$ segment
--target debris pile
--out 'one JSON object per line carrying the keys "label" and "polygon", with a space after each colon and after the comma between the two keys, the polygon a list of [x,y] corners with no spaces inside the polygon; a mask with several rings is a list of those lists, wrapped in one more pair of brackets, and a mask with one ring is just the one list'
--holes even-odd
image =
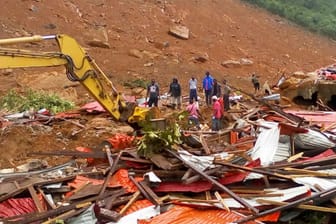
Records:
{"label": "debris pile", "polygon": [[[69,158],[67,163],[51,167],[42,160],[33,159],[28,163],[14,168],[0,170],[0,213],[1,221],[8,223],[59,223],[63,220],[67,223],[138,223],[143,224],[166,223],[253,223],[289,221],[305,210],[321,211],[327,214],[335,213],[336,180],[335,155],[336,135],[335,119],[329,116],[336,116],[333,112],[309,114],[302,111],[285,111],[267,101],[255,99],[260,103],[255,107],[248,106],[239,101],[240,109],[232,109],[226,113],[235,120],[221,131],[183,130],[175,122],[165,130],[143,131],[139,137],[131,136],[122,133],[114,135],[95,148],[80,147],[76,150],[65,150],[28,153],[32,158],[38,155],[54,157],[64,156]],[[292,215],[287,215],[286,211],[292,211]]]}

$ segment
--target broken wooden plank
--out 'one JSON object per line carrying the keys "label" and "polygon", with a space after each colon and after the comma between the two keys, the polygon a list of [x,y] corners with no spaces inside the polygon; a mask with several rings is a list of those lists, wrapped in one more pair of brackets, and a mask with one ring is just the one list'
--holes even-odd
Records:
{"label": "broken wooden plank", "polygon": [[173,168],[173,164],[172,163],[168,161],[166,157],[160,154],[153,154],[150,159],[156,166],[163,169],[164,170],[171,170]]}
{"label": "broken wooden plank", "polygon": [[216,186],[228,194],[234,199],[238,202],[243,206],[249,210],[254,214],[258,214],[258,210],[243,200],[230,190],[226,187],[214,179],[207,175],[203,172],[194,167],[191,163],[188,162],[183,160],[177,153],[171,150],[167,149],[165,150],[169,152],[173,155],[173,156],[177,158],[181,161],[189,168],[193,169],[194,171],[195,172],[199,174],[208,181]]}
{"label": "broken wooden plank", "polygon": [[203,134],[201,134],[200,137],[200,141],[202,145],[206,155],[210,155],[211,153],[211,149],[208,147],[207,142],[206,142]]}
{"label": "broken wooden plank", "polygon": [[43,199],[46,201],[50,208],[55,209],[56,207],[54,203],[55,202],[50,201],[49,199],[45,194],[41,188],[37,188],[38,192],[42,195]]}
{"label": "broken wooden plank", "polygon": [[122,215],[126,212],[133,203],[139,198],[140,194],[141,194],[139,190],[137,190],[132,196],[131,198],[124,207],[120,210],[119,214]]}
{"label": "broken wooden plank", "polygon": [[46,210],[44,209],[42,204],[38,197],[34,188],[31,184],[29,187],[28,185],[28,190],[31,196],[38,211],[38,212],[42,212]]}
{"label": "broken wooden plank", "polygon": [[217,199],[223,207],[223,208],[229,212],[230,212],[230,208],[226,205],[223,199],[219,193],[218,194],[218,190],[217,192],[216,190],[214,194]]}
{"label": "broken wooden plank", "polygon": [[[297,208],[309,210],[324,212],[336,213],[336,208],[330,208],[318,206],[312,205],[303,204],[299,204],[299,205],[295,207]],[[279,205],[283,206],[284,205],[288,205],[291,203],[287,202],[282,202],[270,200],[264,199],[257,199],[255,200],[259,203],[266,204]]]}
{"label": "broken wooden plank", "polygon": [[123,153],[123,151],[120,151],[118,154],[118,155],[114,161],[113,160],[113,164],[110,164],[111,168],[108,173],[101,188],[100,192],[98,196],[97,202],[102,199],[103,199],[103,196],[110,179],[111,176],[113,175],[117,168],[117,165]]}
{"label": "broken wooden plank", "polygon": [[291,180],[293,179],[289,176],[283,175],[273,172],[265,171],[266,170],[255,169],[238,165],[230,163],[225,162],[220,160],[215,160],[214,163],[217,164],[234,168],[250,172],[261,174],[278,178],[282,179]]}
{"label": "broken wooden plank", "polygon": [[293,202],[291,202],[285,205],[282,205],[278,207],[260,212],[260,213],[248,216],[245,217],[239,220],[236,220],[235,223],[240,224],[245,223],[248,221],[253,220],[257,218],[262,217],[269,214],[276,212],[285,210],[291,208],[296,207],[299,205],[309,201],[312,200],[320,198],[327,197],[335,196],[336,194],[336,187],[328,190],[317,193],[311,196],[302,198]]}

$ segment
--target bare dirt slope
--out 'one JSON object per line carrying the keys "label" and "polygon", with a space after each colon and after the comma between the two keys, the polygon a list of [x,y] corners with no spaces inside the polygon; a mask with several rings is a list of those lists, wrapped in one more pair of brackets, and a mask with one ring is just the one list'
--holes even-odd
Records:
{"label": "bare dirt slope", "polygon": [[[155,78],[165,93],[168,89],[168,85],[172,77],[178,77],[185,90],[189,77],[194,74],[200,81],[205,71],[209,71],[219,80],[226,78],[231,84],[247,90],[251,89],[250,77],[251,71],[260,74],[262,82],[266,80],[274,84],[282,71],[289,75],[295,71],[311,71],[335,62],[336,42],[308,32],[260,9],[244,4],[237,0],[122,0],[115,1],[99,0],[1,0],[0,38],[6,38],[35,35],[67,34],[75,38],[91,55],[119,89],[124,92],[122,85],[125,81],[140,78],[148,79]],[[94,146],[111,133],[96,134],[97,129],[87,129],[74,137],[69,130],[75,130],[76,126],[69,127],[69,123],[60,123],[56,126],[33,129],[25,127],[4,128],[0,137],[0,150],[3,156],[0,160],[0,167],[16,165],[27,151],[36,150],[72,149],[79,145]],[[23,69],[0,73],[0,95],[4,95],[11,88],[21,89],[25,88],[42,89],[55,92],[80,104],[89,100],[86,91],[80,86],[63,89],[70,84],[61,70],[42,69],[42,70]],[[187,40],[179,39],[167,33],[172,25],[183,25],[190,29],[190,38]],[[246,58],[254,63],[250,65],[229,66],[225,67],[220,63],[229,60],[239,61]],[[95,39],[103,41],[110,48],[94,47],[88,43]],[[42,42],[27,47],[45,50]],[[197,61],[199,57],[208,58],[205,62]],[[133,52],[142,53],[136,56]]]}

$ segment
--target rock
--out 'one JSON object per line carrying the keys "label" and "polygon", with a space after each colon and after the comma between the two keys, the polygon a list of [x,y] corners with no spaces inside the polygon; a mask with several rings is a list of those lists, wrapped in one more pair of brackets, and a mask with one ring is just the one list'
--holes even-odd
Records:
{"label": "rock", "polygon": [[162,49],[169,47],[169,42],[165,41],[167,42],[160,43],[162,42],[154,42],[154,47],[161,50]]}
{"label": "rock", "polygon": [[180,25],[175,25],[170,28],[169,33],[173,35],[182,39],[189,39],[189,29],[187,27]]}
{"label": "rock", "polygon": [[51,23],[44,25],[44,28],[49,29],[55,29],[57,26],[55,24]]}
{"label": "rock", "polygon": [[29,9],[29,10],[33,12],[37,12],[38,10],[38,9],[35,5],[31,5]]}
{"label": "rock", "polygon": [[192,57],[192,61],[197,62],[203,63],[209,60],[209,58],[208,54],[205,53],[204,55],[199,55]]}
{"label": "rock", "polygon": [[86,38],[88,39],[87,44],[93,47],[107,48],[111,48],[111,47],[108,42],[108,35],[106,29],[102,26],[99,27],[94,29],[87,32],[87,36]]}
{"label": "rock", "polygon": [[3,69],[5,70],[1,73],[6,76],[8,75],[11,75],[13,73],[13,69]]}
{"label": "rock", "polygon": [[253,61],[249,59],[243,58],[240,59],[240,64],[243,65],[252,65],[253,63]]}
{"label": "rock", "polygon": [[144,67],[150,67],[154,65],[154,63],[150,62],[145,64],[144,63]]}
{"label": "rock", "polygon": [[133,56],[137,58],[143,58],[143,53],[140,51],[136,49],[132,49],[127,53],[131,56]]}
{"label": "rock", "polygon": [[229,60],[222,62],[221,65],[228,68],[241,67],[241,63],[238,61],[232,60]]}
{"label": "rock", "polygon": [[111,48],[108,42],[106,42],[96,39],[94,39],[90,41],[87,41],[87,44],[92,47],[108,48]]}
{"label": "rock", "polygon": [[142,54],[151,59],[154,59],[160,56],[159,55],[158,53],[151,52],[144,50],[142,53]]}

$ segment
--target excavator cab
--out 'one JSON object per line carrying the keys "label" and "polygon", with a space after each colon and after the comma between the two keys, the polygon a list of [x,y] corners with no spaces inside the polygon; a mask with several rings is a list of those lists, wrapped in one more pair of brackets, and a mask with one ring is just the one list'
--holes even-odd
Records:
{"label": "excavator cab", "polygon": [[[81,83],[94,99],[98,101],[109,114],[113,116],[116,120],[126,122],[135,126],[136,123],[146,119],[146,116],[149,111],[149,108],[141,108],[134,104],[130,104],[125,101],[122,96],[117,90],[111,81],[104,73],[95,62],[93,58],[89,56],[87,52],[80,46],[76,40],[69,36],[63,34],[61,35],[53,35],[43,36],[37,35],[29,37],[24,37],[4,39],[0,39],[0,69],[34,67],[66,66],[66,75],[70,81]],[[46,40],[52,40],[57,41],[58,51],[51,52],[33,51],[25,49],[9,48],[4,48],[4,46],[22,43],[48,41]]]}

